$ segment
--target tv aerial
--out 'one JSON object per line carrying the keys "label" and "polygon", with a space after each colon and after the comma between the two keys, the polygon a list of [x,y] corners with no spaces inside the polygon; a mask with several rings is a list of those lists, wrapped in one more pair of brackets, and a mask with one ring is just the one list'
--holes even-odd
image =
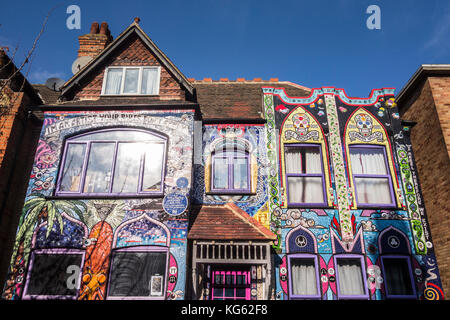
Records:
{"label": "tv aerial", "polygon": [[54,91],[60,91],[60,89],[63,85],[66,82],[62,79],[58,78],[50,78],[46,80],[45,86],[50,89]]}
{"label": "tv aerial", "polygon": [[80,57],[79,57],[73,62],[72,67],[72,73],[74,74],[78,73],[81,69],[93,59],[93,57],[89,56],[82,56]]}

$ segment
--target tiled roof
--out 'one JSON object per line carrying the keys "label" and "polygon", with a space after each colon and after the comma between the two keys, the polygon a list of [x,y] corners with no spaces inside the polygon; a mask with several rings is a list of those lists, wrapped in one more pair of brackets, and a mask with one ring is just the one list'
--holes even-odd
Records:
{"label": "tiled roof", "polygon": [[60,95],[60,91],[53,91],[43,84],[32,84],[32,86],[41,98],[45,104],[52,104],[56,103]]}
{"label": "tiled roof", "polygon": [[212,121],[222,119],[228,119],[232,121],[237,119],[260,120],[264,118],[262,106],[262,87],[268,86],[273,87],[283,87],[289,96],[298,97],[305,97],[310,95],[310,89],[290,82],[284,81],[279,82],[275,79],[265,81],[260,79],[247,80],[239,78],[235,81],[228,81],[228,79],[221,79],[217,81],[208,78],[201,80],[189,79],[193,84],[197,92],[197,102],[199,103],[202,114],[203,120]]}
{"label": "tiled roof", "polygon": [[276,236],[255,219],[251,217],[243,210],[233,203],[228,203],[223,205],[194,207],[192,215],[194,220],[188,235],[188,239],[207,240],[275,240]]}

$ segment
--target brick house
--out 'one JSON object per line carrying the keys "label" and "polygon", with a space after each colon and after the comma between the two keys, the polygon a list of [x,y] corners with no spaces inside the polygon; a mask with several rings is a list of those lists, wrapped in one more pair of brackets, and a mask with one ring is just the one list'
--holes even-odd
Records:
{"label": "brick house", "polygon": [[87,61],[64,85],[58,98],[50,96],[41,107],[43,122],[12,257],[9,276],[2,296],[7,299],[47,299],[58,298],[88,300],[121,299],[285,300],[290,299],[427,299],[443,297],[438,271],[426,215],[420,196],[412,154],[408,151],[410,123],[401,122],[390,88],[373,90],[369,98],[349,98],[342,89],[327,87],[312,89],[276,79],[198,80],[186,78],[140,27],[138,18],[114,40],[106,23],[92,25],[90,33],[80,37],[79,61]]}
{"label": "brick house", "polygon": [[26,187],[33,160],[34,152],[37,143],[36,134],[40,131],[41,122],[31,112],[32,106],[42,105],[42,101],[31,85],[10,59],[3,49],[0,49],[0,176],[0,252],[9,253],[0,255],[0,281],[4,282],[9,262],[9,256],[15,241],[14,237],[26,192]]}
{"label": "brick house", "polygon": [[449,242],[450,222],[447,215],[450,210],[448,198],[450,191],[450,112],[449,108],[450,100],[450,65],[422,65],[408,81],[404,88],[400,91],[396,99],[401,117],[406,120],[412,121],[416,124],[411,131],[410,136],[412,148],[414,155],[425,205],[435,246],[437,260],[440,268],[443,289],[446,293],[450,292],[450,253]]}

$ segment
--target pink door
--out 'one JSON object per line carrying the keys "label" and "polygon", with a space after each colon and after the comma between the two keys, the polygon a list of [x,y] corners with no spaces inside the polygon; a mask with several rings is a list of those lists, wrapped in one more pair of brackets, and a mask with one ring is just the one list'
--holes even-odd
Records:
{"label": "pink door", "polygon": [[250,271],[237,271],[217,270],[213,271],[212,284],[212,291],[211,300],[250,300]]}

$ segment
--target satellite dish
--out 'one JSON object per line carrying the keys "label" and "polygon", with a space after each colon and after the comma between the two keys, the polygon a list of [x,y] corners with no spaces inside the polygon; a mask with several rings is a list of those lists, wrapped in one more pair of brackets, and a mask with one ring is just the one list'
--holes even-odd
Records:
{"label": "satellite dish", "polygon": [[72,67],[72,73],[75,74],[79,72],[83,67],[93,59],[93,57],[89,56],[82,56],[80,57],[79,57],[73,62]]}
{"label": "satellite dish", "polygon": [[50,78],[46,80],[45,86],[48,88],[54,91],[60,91],[60,89],[63,85],[66,82],[62,79],[58,78]]}

